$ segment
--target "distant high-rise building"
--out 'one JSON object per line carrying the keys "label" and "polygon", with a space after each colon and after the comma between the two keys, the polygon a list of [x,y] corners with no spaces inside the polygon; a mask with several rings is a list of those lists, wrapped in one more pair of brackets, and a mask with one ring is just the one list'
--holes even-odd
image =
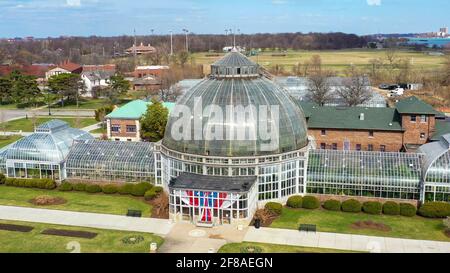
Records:
{"label": "distant high-rise building", "polygon": [[441,29],[440,27],[440,32],[444,34],[448,34],[449,32],[449,28],[447,27],[442,27]]}

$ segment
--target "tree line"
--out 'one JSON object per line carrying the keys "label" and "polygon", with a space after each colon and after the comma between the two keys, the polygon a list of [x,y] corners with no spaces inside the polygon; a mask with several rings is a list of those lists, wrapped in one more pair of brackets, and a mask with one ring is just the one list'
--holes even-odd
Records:
{"label": "tree line", "polygon": [[[90,36],[92,37],[69,37],[51,38],[28,41],[11,42],[4,41],[0,42],[0,63],[9,60],[17,64],[46,63],[57,63],[68,59],[76,63],[91,64],[99,64],[107,62],[113,57],[121,54],[134,44],[134,36],[104,37]],[[324,50],[358,48],[367,46],[367,39],[353,34],[337,33],[280,33],[276,34],[262,33],[260,34],[241,34],[236,36],[237,45],[250,49],[255,48],[287,50],[285,49]],[[189,52],[222,51],[223,47],[233,45],[233,35],[201,34],[189,34]],[[137,36],[137,43],[150,44],[166,51],[170,49],[170,35],[155,35],[153,36]],[[173,35],[174,52],[185,51],[185,35]]]}

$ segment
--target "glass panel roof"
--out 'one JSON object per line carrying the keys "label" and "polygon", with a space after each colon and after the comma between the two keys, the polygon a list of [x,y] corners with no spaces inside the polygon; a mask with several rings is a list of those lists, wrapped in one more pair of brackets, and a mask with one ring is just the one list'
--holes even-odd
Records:
{"label": "glass panel roof", "polygon": [[144,142],[119,142],[92,140],[87,141],[80,141],[75,143],[67,157],[66,166],[69,171],[71,168],[78,169],[86,169],[107,170],[116,171],[139,172],[152,172],[154,169],[154,159],[153,152],[154,146],[152,143]]}
{"label": "glass panel roof", "polygon": [[84,140],[93,139],[93,137],[87,132],[69,127],[67,123],[59,120],[52,120],[36,128],[35,133],[16,142],[5,149],[4,154],[5,158],[9,160],[38,161],[58,163],[64,161],[75,139],[76,140]]}

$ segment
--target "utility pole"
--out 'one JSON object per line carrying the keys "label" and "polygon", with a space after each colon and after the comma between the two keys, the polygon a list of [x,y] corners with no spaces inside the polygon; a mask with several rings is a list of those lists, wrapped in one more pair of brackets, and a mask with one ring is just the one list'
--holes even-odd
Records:
{"label": "utility pole", "polygon": [[151,29],[151,37],[150,44],[152,40],[154,35],[154,29]]}
{"label": "utility pole", "polygon": [[134,66],[136,66],[137,50],[137,44],[136,29],[134,29],[134,43],[133,48],[134,62]]}

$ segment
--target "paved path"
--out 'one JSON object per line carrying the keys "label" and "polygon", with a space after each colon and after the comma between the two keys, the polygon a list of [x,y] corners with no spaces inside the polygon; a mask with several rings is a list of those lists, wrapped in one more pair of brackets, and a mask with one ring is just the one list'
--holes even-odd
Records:
{"label": "paved path", "polygon": [[[28,118],[34,115],[39,116],[48,116],[48,110],[32,110],[12,109],[5,109],[1,111],[3,116],[2,118],[5,122],[25,118],[28,114]],[[86,117],[92,117],[95,115],[95,111],[91,110],[65,110],[61,109],[57,110],[55,109],[51,109],[52,116],[72,116],[77,117],[75,116]]]}
{"label": "paved path", "polygon": [[134,218],[116,215],[89,213],[53,210],[29,208],[20,207],[0,206],[0,219],[7,220],[31,222],[43,223],[70,226],[86,227],[113,230],[152,233],[163,236],[167,235],[174,225],[169,220],[148,218]]}
{"label": "paved path", "polygon": [[257,229],[251,226],[243,240],[249,242],[267,243],[296,246],[324,248],[353,251],[371,252],[378,253],[450,253],[450,242],[443,242],[419,240],[402,239],[382,237],[377,237],[358,235],[327,233],[307,233],[294,230],[265,228]]}
{"label": "paved path", "polygon": [[86,127],[84,128],[81,129],[87,132],[90,132],[98,129],[101,128],[101,124],[103,123],[100,122]]}

